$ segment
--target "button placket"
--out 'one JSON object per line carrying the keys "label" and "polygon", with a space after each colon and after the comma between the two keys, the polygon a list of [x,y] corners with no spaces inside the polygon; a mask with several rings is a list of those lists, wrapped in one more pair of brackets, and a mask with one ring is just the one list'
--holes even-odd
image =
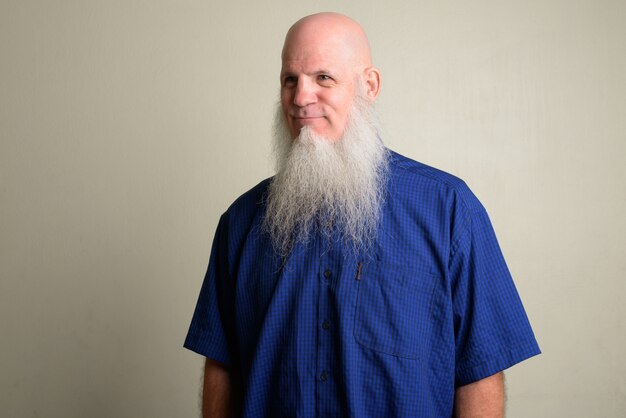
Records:
{"label": "button placket", "polygon": [[335,393],[335,383],[332,378],[334,364],[333,357],[334,352],[333,347],[334,340],[333,335],[333,328],[331,320],[334,310],[332,292],[340,270],[332,250],[323,252],[319,260],[318,280],[319,290],[318,306],[317,313],[318,315],[317,352],[316,395],[319,403],[316,408],[320,416],[327,416],[330,405],[328,403],[328,393]]}

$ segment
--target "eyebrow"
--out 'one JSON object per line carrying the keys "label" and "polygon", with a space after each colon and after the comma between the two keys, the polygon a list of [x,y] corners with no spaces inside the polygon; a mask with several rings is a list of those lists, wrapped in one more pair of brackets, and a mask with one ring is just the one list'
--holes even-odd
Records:
{"label": "eyebrow", "polygon": [[[326,69],[320,69],[314,71],[310,73],[305,73],[305,75],[314,75],[327,74],[334,77],[335,77],[337,72]],[[280,77],[281,79],[288,76],[297,76],[296,72],[290,71],[281,71]]]}

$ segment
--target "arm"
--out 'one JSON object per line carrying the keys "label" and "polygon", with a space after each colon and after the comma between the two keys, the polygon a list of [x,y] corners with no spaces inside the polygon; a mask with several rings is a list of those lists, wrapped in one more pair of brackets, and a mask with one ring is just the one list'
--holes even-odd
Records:
{"label": "arm", "polygon": [[228,418],[232,417],[232,404],[231,406],[232,395],[230,375],[227,369],[220,363],[207,358],[205,365],[203,390],[202,401],[202,416],[205,418]]}
{"label": "arm", "polygon": [[459,418],[502,418],[504,415],[504,401],[505,397],[504,382],[504,374],[501,372],[494,375],[464,386],[458,387],[455,393],[454,417]]}

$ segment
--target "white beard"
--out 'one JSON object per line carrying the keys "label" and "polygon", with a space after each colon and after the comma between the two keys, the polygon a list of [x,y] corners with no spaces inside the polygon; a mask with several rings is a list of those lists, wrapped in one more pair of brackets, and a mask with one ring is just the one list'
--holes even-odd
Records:
{"label": "white beard", "polygon": [[378,226],[387,183],[389,154],[379,137],[379,128],[371,104],[360,95],[355,98],[343,137],[336,142],[315,134],[310,127],[304,126],[297,138],[292,139],[284,116],[279,106],[275,115],[274,148],[277,171],[268,189],[266,213],[263,224],[264,230],[270,235],[275,251],[285,258],[296,243],[307,243],[317,232],[329,238],[332,233],[332,225],[336,226],[343,244],[357,252],[366,251],[374,240]]}

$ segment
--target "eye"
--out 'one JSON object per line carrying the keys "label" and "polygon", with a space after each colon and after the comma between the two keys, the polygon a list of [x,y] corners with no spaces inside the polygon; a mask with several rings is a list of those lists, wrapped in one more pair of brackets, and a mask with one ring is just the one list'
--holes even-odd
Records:
{"label": "eye", "polygon": [[331,86],[334,82],[335,80],[330,75],[326,74],[318,74],[317,77],[317,82],[322,86]]}
{"label": "eye", "polygon": [[291,87],[296,85],[297,83],[297,77],[293,76],[285,76],[282,83],[283,87]]}

